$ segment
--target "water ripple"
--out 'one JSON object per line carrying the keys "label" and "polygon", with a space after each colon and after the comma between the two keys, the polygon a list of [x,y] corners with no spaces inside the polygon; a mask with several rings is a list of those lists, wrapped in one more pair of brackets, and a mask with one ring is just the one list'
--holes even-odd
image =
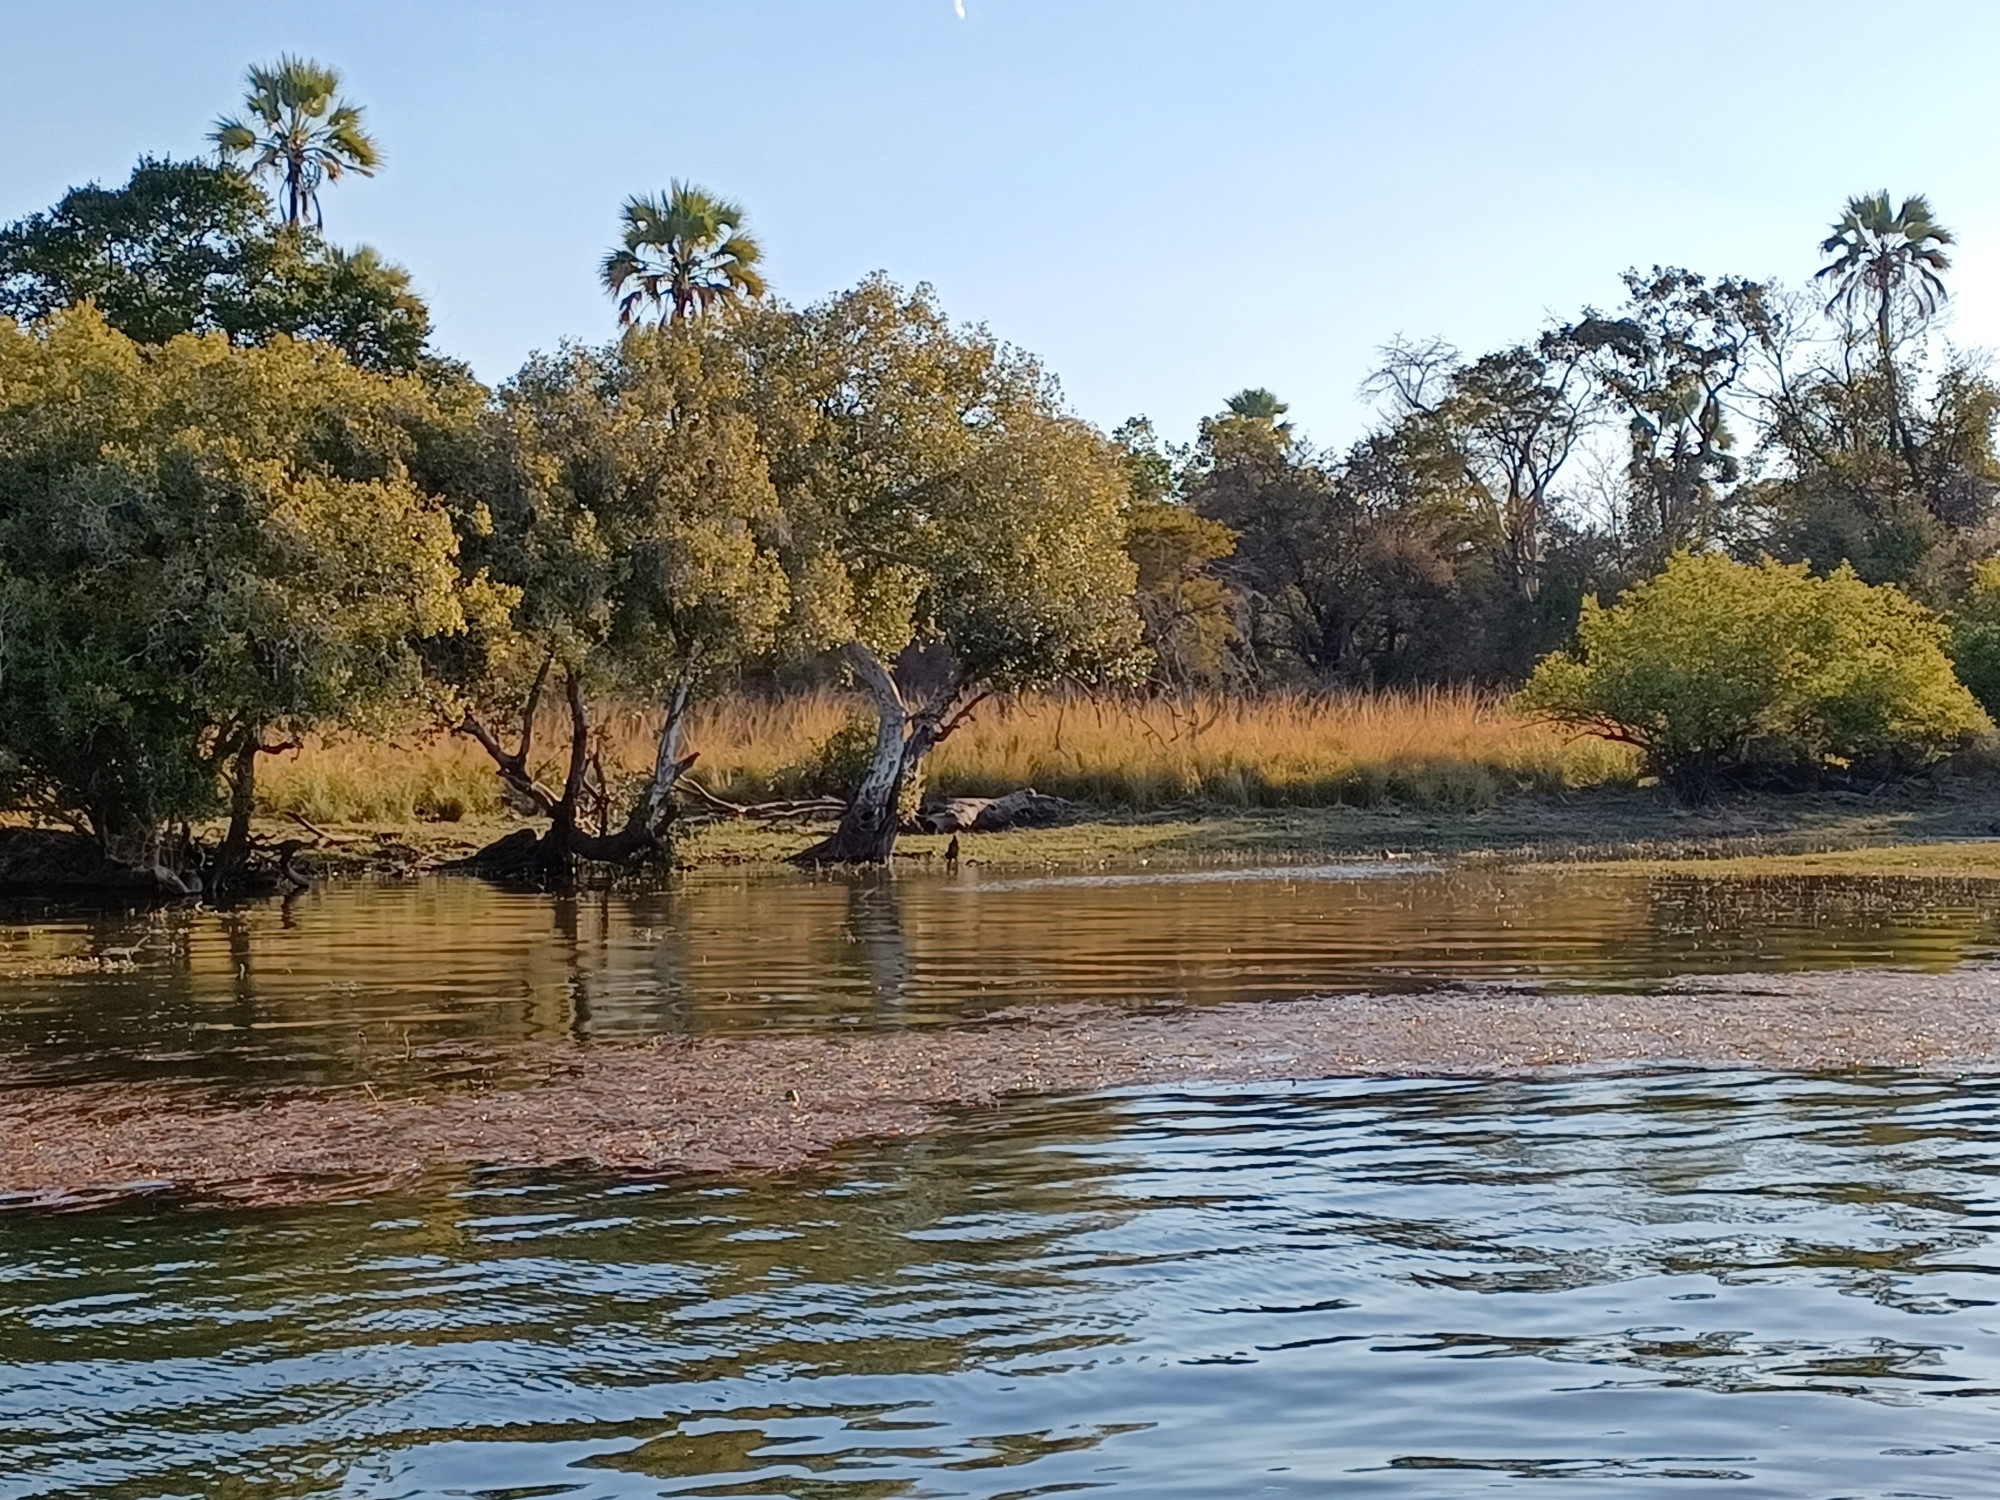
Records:
{"label": "water ripple", "polygon": [[618,1183],[461,1174],[404,1199],[252,1214],[139,1211],[0,1219],[0,1498],[146,1496],[806,1496],[1246,1495],[1473,1496],[1504,1486],[1626,1498],[1705,1493],[1863,1497],[1988,1494],[2000,1445],[2000,1284],[1992,1182],[2000,1167],[2000,1081],[1877,1074],[1808,1078],[1746,1071],[1153,1091],[1021,1104],[782,1183]]}

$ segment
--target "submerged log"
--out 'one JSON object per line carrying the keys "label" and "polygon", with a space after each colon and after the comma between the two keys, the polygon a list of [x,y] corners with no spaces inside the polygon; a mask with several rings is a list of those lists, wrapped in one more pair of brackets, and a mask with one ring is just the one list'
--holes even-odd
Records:
{"label": "submerged log", "polygon": [[605,836],[588,834],[570,824],[556,823],[541,832],[526,828],[516,830],[444,868],[466,871],[498,883],[544,890],[565,890],[577,884],[581,866],[601,866],[614,871],[630,870],[670,853],[671,844],[666,825],[652,829],[635,820]]}
{"label": "submerged log", "polygon": [[531,880],[538,871],[542,835],[532,829],[523,828],[513,831],[490,843],[463,859],[452,863],[448,868],[462,869],[495,880],[512,883]]}

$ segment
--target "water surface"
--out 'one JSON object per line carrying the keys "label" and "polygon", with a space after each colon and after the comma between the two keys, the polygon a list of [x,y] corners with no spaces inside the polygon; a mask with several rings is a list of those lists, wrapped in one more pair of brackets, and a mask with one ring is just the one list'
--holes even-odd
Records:
{"label": "water surface", "polygon": [[447,1178],[408,1198],[280,1212],[0,1216],[0,1497],[646,1497],[1409,1496],[1973,1497],[1992,1494],[2000,1462],[2000,1081],[1673,1074],[1222,1089],[1049,1101],[981,1114],[932,1137],[852,1153],[810,1178],[761,1184]]}
{"label": "water surface", "polygon": [[[2000,1080],[1733,1073],[1603,1074],[1507,1082],[1396,1081],[1141,1092],[1016,1104],[786,1180],[643,1181],[458,1172],[404,1197],[294,1209],[0,1214],[0,1498],[786,1496],[801,1499],[1185,1495],[1967,1497],[1991,1494],[2000,1464]],[[0,950],[16,970],[97,955],[112,970],[9,978],[0,989],[0,1057],[15,1075],[412,1083],[450,1073],[457,1044],[941,1025],[1021,1002],[1202,1003],[1482,981],[1646,989],[1681,975],[1958,965],[1994,954],[2000,887],[1905,880],[1740,881],[1385,865],[1064,876],[912,873],[841,881],[708,872],[661,892],[556,900],[456,880],[342,884],[240,912],[13,913]]]}
{"label": "water surface", "polygon": [[839,879],[707,871],[655,893],[562,899],[502,892],[468,879],[335,884],[282,906],[91,915],[20,911],[0,936],[0,960],[112,954],[122,971],[7,980],[0,988],[0,1052],[64,1076],[191,1074],[253,1078],[385,1078],[440,1065],[424,1049],[439,1044],[936,1024],[1026,1002],[1195,1003],[1418,988],[1465,980],[1645,987],[1672,975],[1818,969],[1883,964],[1940,969],[1992,954],[2000,927],[2000,884],[1909,880],[1716,880],[1571,870],[1429,869],[1384,862],[1373,866],[1176,869],[1075,876],[918,873]]}

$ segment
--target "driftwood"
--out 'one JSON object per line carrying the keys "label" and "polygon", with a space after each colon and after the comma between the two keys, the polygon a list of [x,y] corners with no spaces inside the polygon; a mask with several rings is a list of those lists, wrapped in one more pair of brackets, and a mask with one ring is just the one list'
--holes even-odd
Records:
{"label": "driftwood", "polygon": [[[1027,788],[995,798],[952,798],[924,809],[906,823],[902,831],[923,833],[992,832],[1018,828],[1051,826],[1071,821],[1078,815],[1074,803]],[[674,789],[691,797],[716,820],[763,821],[775,822],[840,817],[848,804],[836,797],[823,797],[749,804],[734,803],[712,793],[691,778],[682,777]]]}
{"label": "driftwood", "polygon": [[524,828],[510,832],[468,856],[447,865],[447,869],[462,869],[498,881],[517,883],[529,883],[542,872],[542,835],[533,829]]}
{"label": "driftwood", "polygon": [[841,816],[847,804],[839,798],[824,797],[753,804],[737,804],[716,796],[691,778],[683,777],[676,784],[675,790],[690,795],[717,817],[738,820],[781,821]]}
{"label": "driftwood", "polygon": [[1022,828],[1051,826],[1072,821],[1077,815],[1076,805],[1063,798],[1042,794],[1029,787],[997,798],[953,798],[920,810],[913,822],[916,831],[929,833],[996,832]]}
{"label": "driftwood", "polygon": [[294,810],[286,815],[288,819],[312,835],[319,847],[337,847],[366,841],[367,836],[358,834],[348,835],[336,834],[322,828]]}

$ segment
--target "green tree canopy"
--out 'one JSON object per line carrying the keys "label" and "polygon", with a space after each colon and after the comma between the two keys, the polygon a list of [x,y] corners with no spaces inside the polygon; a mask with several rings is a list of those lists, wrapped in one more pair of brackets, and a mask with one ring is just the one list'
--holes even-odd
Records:
{"label": "green tree canopy", "polygon": [[1352,599],[1359,554],[1358,517],[1341,492],[1333,466],[1298,439],[1281,419],[1286,409],[1269,391],[1251,390],[1232,396],[1221,412],[1202,420],[1197,443],[1183,474],[1186,502],[1195,514],[1233,539],[1231,546],[1213,555],[1216,566],[1242,602],[1249,656],[1272,684],[1297,675],[1324,681],[1337,677],[1345,664],[1339,619],[1344,605]]}
{"label": "green tree canopy", "polygon": [[667,193],[628,198],[621,212],[623,228],[619,245],[607,254],[600,270],[604,288],[617,299],[620,325],[636,324],[650,307],[661,322],[678,322],[719,309],[738,309],[764,295],[766,287],[759,265],[762,253],[759,243],[744,227],[744,208],[700,187],[675,180]]}
{"label": "green tree canopy", "polygon": [[1894,320],[1900,306],[1919,319],[1932,317],[1947,295],[1941,275],[1951,264],[1944,247],[1955,243],[1953,234],[1938,221],[1925,195],[1912,195],[1893,209],[1889,193],[1885,191],[1851,198],[1819,250],[1829,261],[1815,276],[1830,288],[1828,310],[1858,314],[1873,321],[1885,360],[1892,340]]}
{"label": "green tree canopy", "polygon": [[1979,359],[1952,351],[1933,368],[1916,345],[1898,343],[1890,362],[1850,359],[1841,347],[1795,366],[1782,364],[1765,402],[1764,478],[1738,491],[1737,506],[1756,525],[1759,544],[1784,560],[1807,560],[1823,571],[1847,562],[1868,582],[1896,582],[1934,605],[1945,606],[1964,592],[1969,564],[1993,550],[1990,529],[2000,503],[2000,450],[1994,442],[2000,391]]}
{"label": "green tree canopy", "polygon": [[1280,437],[1290,437],[1290,425],[1282,420],[1289,409],[1288,405],[1277,398],[1273,392],[1264,388],[1247,388],[1229,397],[1226,403],[1226,412],[1228,416],[1264,424]]}
{"label": "green tree canopy", "polygon": [[1957,675],[1990,715],[2000,712],[2000,558],[1988,558],[1970,568],[1969,586],[1952,616],[1951,653]]}
{"label": "green tree canopy", "polygon": [[25,324],[91,300],[112,327],[136,341],[158,345],[180,334],[220,332],[237,344],[261,344],[281,335],[332,342],[360,367],[380,371],[413,372],[423,361],[430,325],[428,309],[412,290],[406,272],[368,249],[346,252],[328,245],[310,228],[292,228],[274,221],[267,197],[247,176],[231,167],[143,158],[122,188],[72,188],[56,206],[0,229],[0,313]]}
{"label": "green tree canopy", "polygon": [[1944,247],[1954,242],[1953,234],[1938,222],[1925,196],[1913,195],[1892,212],[1888,192],[1851,198],[1829,236],[1820,245],[1821,256],[1832,257],[1815,275],[1833,289],[1825,310],[1845,317],[1851,330],[1856,317],[1872,318],[1878,363],[1876,373],[1886,400],[1891,431],[1910,471],[1911,483],[1921,484],[1917,443],[1905,411],[1906,391],[1895,353],[1905,329],[1918,329],[1934,315],[1947,294],[1941,275],[1951,264]]}
{"label": "green tree canopy", "polygon": [[1125,547],[1136,568],[1135,602],[1154,661],[1154,681],[1181,694],[1222,688],[1231,675],[1231,649],[1240,639],[1237,596],[1213,572],[1214,565],[1230,557],[1236,546],[1236,534],[1225,524],[1202,516],[1179,498],[1174,456],[1163,449],[1150,420],[1137,416],[1118,427],[1111,436],[1124,461],[1128,488]]}
{"label": "green tree canopy", "polygon": [[462,628],[453,530],[443,505],[411,477],[426,430],[453,420],[418,381],[365,374],[328,348],[281,338],[266,348],[236,349],[220,336],[181,336],[148,351],[86,308],[58,313],[31,329],[0,321],[0,751],[10,803],[79,820],[118,858],[154,860],[167,821],[213,812],[226,773],[234,795],[233,845],[245,841],[254,762],[270,737],[364,721],[407,699],[419,685],[418,641]]}
{"label": "green tree canopy", "polygon": [[787,526],[786,561],[793,584],[795,641],[840,648],[876,702],[877,754],[836,835],[813,856],[830,861],[883,859],[894,846],[897,807],[920,781],[927,755],[986,694],[1136,669],[1142,659],[1132,599],[1134,568],[1123,547],[1127,475],[1119,451],[1092,428],[1061,412],[1055,389],[1035,361],[977,329],[954,328],[925,287],[909,293],[879,277],[801,313],[773,308],[743,323],[764,436]]}
{"label": "green tree canopy", "polygon": [[1710,279],[1683,269],[1654,266],[1649,272],[1626,271],[1627,301],[1616,318],[1589,311],[1564,331],[1566,341],[1588,352],[1589,369],[1626,423],[1628,449],[1625,530],[1646,571],[1656,570],[1673,552],[1712,543],[1724,532],[1724,508],[1741,471],[1731,408],[1759,350],[1773,335],[1777,318],[1768,286],[1734,277]]}
{"label": "green tree canopy", "polygon": [[[663,838],[689,701],[701,683],[771,649],[790,607],[787,580],[773,547],[780,520],[763,450],[745,400],[743,360],[729,341],[695,326],[635,331],[610,350],[574,348],[532,360],[500,393],[492,420],[492,464],[466,545],[466,569],[515,592],[501,628],[480,632],[481,658],[454,671],[470,702],[460,727],[484,744],[515,789],[539,803],[553,822],[537,856],[544,874],[561,877],[576,857],[620,862],[648,852]],[[605,692],[664,711],[652,777],[633,800],[619,832],[588,839],[580,828],[581,798],[610,792],[588,782],[589,700]],[[558,675],[571,720],[568,767],[559,790],[536,782],[530,756],[537,704],[551,675]],[[519,749],[507,749],[484,721],[496,710],[519,720]]]}

